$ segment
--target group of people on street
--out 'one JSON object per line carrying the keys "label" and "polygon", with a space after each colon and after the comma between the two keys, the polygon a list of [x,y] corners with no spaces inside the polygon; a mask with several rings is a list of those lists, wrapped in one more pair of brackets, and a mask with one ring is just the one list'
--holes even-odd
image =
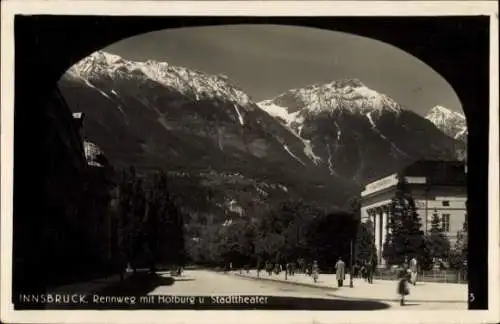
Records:
{"label": "group of people on street", "polygon": [[362,278],[369,283],[373,283],[373,276],[374,276],[377,264],[375,261],[369,260],[364,260],[360,263],[356,263],[353,267],[353,277]]}
{"label": "group of people on street", "polygon": [[[258,276],[263,269],[267,272],[269,277],[273,274],[279,275],[282,271],[286,271],[286,275],[293,276],[297,273],[303,273],[313,278],[314,282],[318,282],[320,271],[318,261],[314,260],[312,263],[308,264],[301,262],[299,268],[295,262],[291,262],[282,264],[278,262],[274,263],[267,261],[264,263],[258,263],[257,270]],[[405,303],[405,297],[410,294],[409,285],[416,285],[418,270],[417,260],[414,256],[409,262],[405,261],[399,273],[399,277],[397,291],[400,296],[400,304],[402,307]],[[364,280],[371,284],[373,283],[373,279],[377,263],[373,260],[366,260],[353,266],[353,278],[361,276]],[[343,287],[346,276],[346,265],[340,256],[335,264],[335,272],[338,287]],[[232,262],[225,263],[224,272],[232,271]],[[249,266],[245,266],[246,273],[249,273]]]}
{"label": "group of people on street", "polygon": [[[297,267],[297,263],[292,262],[283,264],[279,263],[273,263],[266,261],[263,266],[259,264],[257,267],[257,275],[260,276],[260,271],[265,270],[270,277],[272,274],[279,275],[282,271],[286,271],[287,276],[293,276],[297,273],[303,273],[313,278],[313,282],[317,282],[319,278],[320,270],[317,259],[310,264],[304,264],[303,267]],[[336,277],[339,287],[343,287],[343,282],[345,279],[345,263],[340,257],[335,265]]]}
{"label": "group of people on street", "polygon": [[291,262],[280,264],[282,263],[274,263],[267,261],[262,264],[258,264],[257,269],[258,275],[264,269],[270,277],[273,273],[279,275],[282,271],[286,271],[286,274],[290,276],[294,276],[295,274],[300,272],[305,273],[309,275],[312,275],[313,264],[307,266],[302,269],[299,268],[295,262]]}

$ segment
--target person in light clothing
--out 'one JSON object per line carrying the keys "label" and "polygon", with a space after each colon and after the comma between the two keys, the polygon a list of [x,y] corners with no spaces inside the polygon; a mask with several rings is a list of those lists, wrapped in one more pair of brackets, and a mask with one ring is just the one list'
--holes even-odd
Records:
{"label": "person in light clothing", "polygon": [[311,272],[313,277],[314,282],[318,282],[317,281],[319,277],[319,269],[318,262],[315,260],[313,263]]}
{"label": "person in light clothing", "polygon": [[343,259],[339,258],[335,266],[336,272],[336,278],[338,282],[338,287],[342,287],[345,276],[345,263],[341,260]]}
{"label": "person in light clothing", "polygon": [[417,276],[418,272],[417,261],[415,257],[413,257],[410,261],[409,267],[410,273],[410,283],[413,283],[411,284],[416,285]]}

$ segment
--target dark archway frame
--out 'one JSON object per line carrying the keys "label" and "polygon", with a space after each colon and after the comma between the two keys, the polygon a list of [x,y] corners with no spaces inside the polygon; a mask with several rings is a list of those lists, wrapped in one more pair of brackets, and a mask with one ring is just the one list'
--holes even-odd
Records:
{"label": "dark archway frame", "polygon": [[444,77],[452,86],[461,100],[468,121],[469,135],[468,189],[469,193],[468,209],[469,243],[469,293],[474,294],[475,299],[468,304],[470,309],[487,309],[488,301],[488,207],[488,146],[489,124],[489,34],[490,20],[488,16],[440,17],[153,17],[85,16],[15,16],[15,90],[14,191],[14,259],[16,247],[30,243],[18,241],[20,231],[28,231],[44,218],[38,216],[30,209],[40,203],[43,175],[38,168],[38,160],[43,154],[36,144],[38,134],[44,132],[43,126],[39,124],[43,105],[55,87],[58,79],[70,66],[94,51],[125,38],[156,30],[179,27],[250,23],[255,24],[283,24],[321,28],[350,33],[375,39],[394,45],[420,59]]}

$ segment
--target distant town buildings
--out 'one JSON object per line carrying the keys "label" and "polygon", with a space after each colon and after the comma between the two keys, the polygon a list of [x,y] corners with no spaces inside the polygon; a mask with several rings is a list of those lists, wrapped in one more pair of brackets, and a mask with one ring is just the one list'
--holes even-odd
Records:
{"label": "distant town buildings", "polygon": [[[418,161],[398,172],[404,176],[415,202],[422,224],[422,230],[427,233],[431,228],[432,216],[437,215],[440,221],[440,225],[452,244],[456,241],[456,233],[461,230],[466,217],[467,189],[466,184],[466,170],[464,162],[456,161]],[[379,264],[383,265],[382,250],[388,227],[389,207],[398,182],[398,173],[394,173],[366,185],[361,195],[361,221],[371,220],[374,229],[375,243],[377,250]]]}

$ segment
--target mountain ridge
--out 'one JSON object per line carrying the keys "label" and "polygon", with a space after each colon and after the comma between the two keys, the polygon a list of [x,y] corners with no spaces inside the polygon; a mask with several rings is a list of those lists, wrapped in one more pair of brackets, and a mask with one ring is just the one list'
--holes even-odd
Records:
{"label": "mountain ridge", "polygon": [[[387,172],[396,170],[419,159],[452,159],[455,141],[446,136],[429,121],[404,108],[392,99],[369,88],[358,79],[335,81],[325,84],[293,89],[265,102],[279,107],[281,116],[252,101],[251,96],[233,85],[227,76],[212,75],[157,61],[132,62],[115,55],[98,51],[74,65],[60,80],[59,85],[72,110],[86,112],[86,132],[93,142],[97,143],[119,167],[134,165],[144,170],[163,168],[171,170],[174,185],[184,183],[187,187],[178,187],[180,193],[198,192],[202,197],[209,189],[217,199],[212,206],[222,206],[227,199],[246,202],[244,208],[249,209],[253,204],[283,197],[283,190],[271,190],[272,194],[262,197],[262,188],[287,188],[286,195],[320,204],[342,206],[348,198],[358,194],[362,185]],[[191,182],[185,183],[177,173],[191,174]],[[425,139],[421,142],[414,142],[415,137]],[[254,183],[261,183],[259,190]]]}
{"label": "mountain ridge", "polygon": [[[366,154],[366,150],[378,151],[378,154],[385,152],[391,169],[395,169],[417,159],[452,159],[458,144],[421,116],[405,108],[388,96],[369,88],[358,79],[348,79],[324,84],[317,84],[287,91],[271,99],[260,101],[258,106],[292,131],[295,135],[304,139],[317,150],[323,149],[323,154],[316,153],[316,156],[327,164],[331,174],[344,174],[361,184],[364,179],[375,179],[381,170],[373,172],[366,170],[368,163],[378,160],[375,152]],[[426,146],[421,143],[411,141],[411,136],[401,142],[400,135],[412,132],[415,136],[432,138],[434,143]],[[346,147],[355,147],[358,152],[346,152]],[[344,155],[352,156],[346,162],[341,162]],[[353,129],[362,130],[362,135]],[[357,168],[347,164],[357,164]],[[326,135],[328,143],[323,142]],[[339,165],[342,170],[336,170]]]}
{"label": "mountain ridge", "polygon": [[[73,112],[82,111],[86,113],[85,131],[92,141],[98,144],[118,168],[133,165],[142,170],[152,170],[160,168],[171,170],[172,184],[180,194],[197,193],[200,197],[210,191],[214,197],[212,211],[225,204],[228,198],[246,202],[245,208],[250,208],[254,201],[261,203],[269,199],[274,200],[283,196],[283,190],[271,189],[266,197],[262,196],[262,188],[287,188],[286,195],[325,205],[340,205],[359,190],[357,186],[339,177],[330,177],[326,171],[318,168],[307,154],[307,143],[295,136],[270,116],[258,108],[245,93],[241,94],[226,81],[216,80],[209,75],[187,72],[183,73],[184,79],[178,81],[177,67],[155,62],[143,63],[129,62],[117,57],[97,53],[72,67],[60,80],[59,86]],[[154,79],[142,71],[150,66],[157,67],[159,71]],[[177,174],[191,174],[186,178]],[[184,202],[192,199],[184,196]]]}
{"label": "mountain ridge", "polygon": [[451,110],[447,108],[440,105],[436,105],[427,112],[425,118],[432,122],[437,127],[449,136],[461,141],[466,141],[466,139],[468,132],[466,121],[466,117],[462,114]]}

